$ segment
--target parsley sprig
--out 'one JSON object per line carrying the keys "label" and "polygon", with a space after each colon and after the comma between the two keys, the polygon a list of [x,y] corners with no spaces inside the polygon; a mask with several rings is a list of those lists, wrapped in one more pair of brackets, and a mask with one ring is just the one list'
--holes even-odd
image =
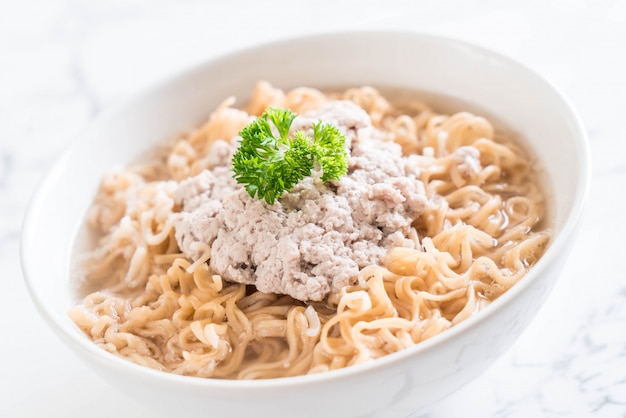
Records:
{"label": "parsley sprig", "polygon": [[284,192],[288,191],[306,176],[310,176],[316,162],[322,169],[322,181],[336,180],[347,173],[347,154],[345,148],[345,138],[335,126],[319,122],[312,125],[313,138],[309,138],[303,131],[298,131],[290,135],[290,128],[297,114],[287,109],[268,108],[266,112],[239,132],[241,139],[239,148],[233,157],[234,178],[243,185],[250,196],[263,199],[269,204],[273,204]]}

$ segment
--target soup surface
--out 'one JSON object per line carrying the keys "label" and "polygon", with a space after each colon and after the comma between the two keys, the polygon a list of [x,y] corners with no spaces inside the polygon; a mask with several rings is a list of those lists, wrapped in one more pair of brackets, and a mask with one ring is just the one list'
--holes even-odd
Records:
{"label": "soup surface", "polygon": [[[332,370],[368,361],[407,348],[442,332],[478,312],[520,280],[542,255],[551,236],[545,225],[545,203],[532,160],[516,143],[497,132],[488,120],[465,111],[449,115],[438,113],[415,99],[392,102],[371,86],[326,93],[305,87],[285,91],[259,81],[245,107],[236,109],[233,97],[222,102],[205,123],[158,149],[151,158],[103,177],[85,226],[98,236],[97,244],[77,255],[77,275],[83,298],[70,312],[71,318],[90,339],[103,349],[141,365],[178,374],[212,378],[249,379],[284,377]],[[320,165],[272,204],[252,196],[233,177],[232,158],[239,148],[241,131],[270,107],[288,109],[298,114],[290,130],[311,133],[317,123],[334,127],[344,136],[348,170],[340,179],[324,181]]]}

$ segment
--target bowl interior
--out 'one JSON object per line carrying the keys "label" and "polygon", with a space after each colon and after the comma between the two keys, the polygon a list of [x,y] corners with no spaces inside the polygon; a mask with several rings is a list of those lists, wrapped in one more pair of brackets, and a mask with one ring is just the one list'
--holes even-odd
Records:
{"label": "bowl interior", "polygon": [[547,190],[552,207],[552,225],[556,238],[551,245],[556,247],[562,231],[571,229],[571,224],[578,216],[588,181],[588,160],[584,134],[575,114],[554,88],[533,72],[506,58],[481,48],[429,35],[367,32],[323,35],[285,41],[249,49],[207,62],[167,81],[102,115],[87,129],[53,168],[38,189],[27,214],[23,230],[22,259],[26,282],[36,304],[52,327],[66,340],[80,341],[86,340],[69,319],[66,311],[76,300],[69,272],[71,248],[84,216],[103,174],[113,168],[127,165],[156,144],[203,122],[220,102],[231,95],[242,104],[258,80],[264,79],[281,88],[300,86],[348,86],[369,85],[430,92],[468,103],[522,138],[549,178]]}

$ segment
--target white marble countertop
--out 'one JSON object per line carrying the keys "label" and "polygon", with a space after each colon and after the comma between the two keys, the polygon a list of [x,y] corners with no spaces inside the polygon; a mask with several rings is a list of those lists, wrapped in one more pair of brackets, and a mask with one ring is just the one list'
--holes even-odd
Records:
{"label": "white marble countertop", "polygon": [[626,275],[622,266],[626,257],[626,124],[626,2],[619,0],[530,0],[523,2],[469,1],[370,1],[342,0],[301,2],[272,0],[260,1],[158,1],[0,0],[0,268],[3,290],[0,306],[0,417],[160,417],[159,412],[125,398],[74,357],[47,327],[33,306],[23,283],[19,259],[20,224],[30,197],[49,167],[84,126],[105,109],[138,90],[195,63],[234,48],[291,35],[349,28],[389,28],[425,31],[457,37],[490,47],[524,62],[553,81],[569,97],[581,115],[589,133],[593,157],[593,184],[581,231],[563,275],[544,307],[521,338],[482,376],[438,405],[427,417],[626,417]]}

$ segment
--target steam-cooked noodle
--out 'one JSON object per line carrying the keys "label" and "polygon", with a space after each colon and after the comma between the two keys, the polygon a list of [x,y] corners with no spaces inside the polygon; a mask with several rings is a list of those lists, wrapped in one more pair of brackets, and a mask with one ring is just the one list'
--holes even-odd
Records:
{"label": "steam-cooked noodle", "polygon": [[[81,275],[89,287],[96,283],[100,290],[87,295],[70,313],[72,319],[99,347],[141,365],[178,374],[229,379],[257,379],[299,375],[342,368],[393,353],[433,337],[478,312],[521,279],[543,253],[550,237],[544,226],[544,200],[527,155],[507,139],[495,137],[493,126],[485,119],[464,111],[450,116],[436,113],[417,101],[397,108],[372,87],[351,88],[341,93],[326,94],[306,87],[284,92],[261,81],[244,111],[232,107],[234,99],[226,100],[201,127],[181,137],[161,157],[104,177],[87,221],[102,234],[98,247],[87,255],[88,262],[81,264]],[[337,98],[352,100],[369,114],[374,127],[386,133],[387,140],[399,142],[405,154],[416,154],[429,204],[407,238],[416,245],[390,249],[382,266],[371,265],[360,270],[355,284],[333,293],[324,302],[299,302],[288,296],[261,293],[251,286],[226,281],[210,269],[211,246],[197,241],[192,249],[201,255],[194,260],[183,255],[177,244],[171,214],[180,210],[173,197],[178,182],[215,166],[209,151],[216,140],[234,138],[239,130],[270,106],[288,108],[300,113]],[[464,152],[479,158],[462,158]]]}

